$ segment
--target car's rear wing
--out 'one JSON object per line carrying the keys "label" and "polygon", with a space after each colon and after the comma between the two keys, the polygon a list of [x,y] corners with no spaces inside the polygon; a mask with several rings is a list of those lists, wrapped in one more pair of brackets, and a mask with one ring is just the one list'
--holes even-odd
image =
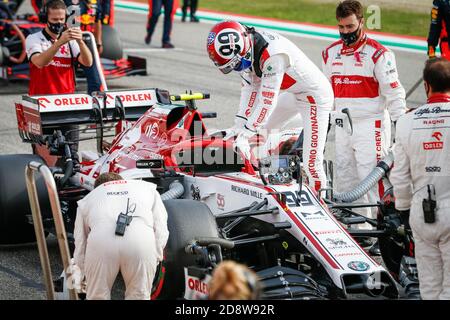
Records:
{"label": "car's rear wing", "polygon": [[135,121],[141,117],[145,112],[158,103],[167,104],[171,104],[169,91],[153,88],[151,89],[123,90],[111,91],[96,93],[91,96],[86,94],[76,94],[33,96],[24,95],[21,102],[16,104],[16,112],[19,132],[23,140],[28,141],[33,141],[32,136],[41,136],[44,128],[58,127],[62,125],[87,124],[103,123],[108,122],[117,122],[121,120]]}

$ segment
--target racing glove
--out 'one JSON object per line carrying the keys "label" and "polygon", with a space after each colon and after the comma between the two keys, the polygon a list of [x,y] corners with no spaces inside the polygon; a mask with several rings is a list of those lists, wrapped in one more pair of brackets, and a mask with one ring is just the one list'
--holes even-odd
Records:
{"label": "racing glove", "polygon": [[404,225],[405,229],[410,230],[411,230],[410,223],[409,225],[410,210],[398,210],[402,224]]}
{"label": "racing glove", "polygon": [[251,157],[249,139],[255,134],[252,132],[244,128],[240,130],[233,144],[234,149],[237,153],[238,148],[241,151],[245,158],[250,160]]}
{"label": "racing glove", "polygon": [[223,140],[227,140],[238,135],[240,131],[244,129],[245,124],[247,121],[247,119],[243,117],[236,115],[235,117],[234,126],[225,130],[225,135],[223,139]]}

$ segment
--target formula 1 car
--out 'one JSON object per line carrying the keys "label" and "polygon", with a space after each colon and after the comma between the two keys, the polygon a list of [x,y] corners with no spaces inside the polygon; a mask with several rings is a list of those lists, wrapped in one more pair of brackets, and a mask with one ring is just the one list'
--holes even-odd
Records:
{"label": "formula 1 car", "polygon": [[[351,211],[360,205],[345,202],[361,196],[389,170],[393,159],[386,158],[354,191],[338,194],[329,188],[318,193],[308,187],[301,173],[302,165],[297,146],[299,132],[283,133],[266,158],[248,160],[234,150],[231,141],[223,139],[221,134],[208,132],[204,119],[216,114],[198,112],[194,99],[207,96],[202,94],[172,96],[162,89],[142,89],[137,90],[111,91],[91,96],[80,94],[33,97],[25,96],[16,105],[19,134],[24,142],[46,145],[51,155],[60,157],[61,165],[50,168],[56,182],[66,229],[72,235],[76,213],[76,202],[92,190],[97,176],[104,172],[118,172],[126,179],[142,179],[156,184],[168,212],[169,240],[155,280],[152,298],[165,299],[204,297],[208,292],[208,281],[215,266],[224,259],[232,259],[246,264],[257,272],[262,281],[264,289],[263,297],[269,299],[315,299],[346,298],[354,294],[399,298],[399,282],[405,291],[417,295],[417,282],[413,254],[413,241],[410,231],[405,229],[394,207],[392,190],[388,190],[379,208],[378,220],[370,220]],[[45,163],[39,155],[0,155],[0,243],[19,243],[32,240],[34,236],[27,193],[23,176],[24,168],[31,160]],[[63,125],[85,125],[96,133],[92,138],[97,140],[97,152],[82,152],[80,169],[75,170],[69,146],[75,141],[69,141],[56,129],[52,135],[44,136],[42,130]],[[386,268],[376,262],[356,241],[357,237],[378,237]],[[41,179],[37,183],[45,231],[54,233],[46,190]],[[348,228],[356,223],[371,223],[377,230],[365,230]],[[107,128],[116,131],[112,142],[105,141]],[[290,152],[280,152],[285,143],[294,141]],[[327,163],[327,175],[332,181],[332,168]],[[185,100],[185,105],[171,103]],[[262,138],[254,142],[260,146]]]}
{"label": "formula 1 car", "polygon": [[[37,14],[27,14],[17,15],[16,11],[21,2],[13,1],[7,2],[0,2],[0,78],[7,81],[18,80],[29,80],[29,65],[25,50],[25,40],[28,35],[40,31],[46,26],[39,22]],[[125,76],[138,75],[147,75],[146,60],[147,59],[135,56],[129,56],[124,59],[122,44],[116,30],[108,25],[103,25],[103,38],[104,50],[101,56],[101,62],[104,74],[106,79],[112,79]],[[77,68],[77,79],[82,80],[85,78],[84,73],[81,68]]]}

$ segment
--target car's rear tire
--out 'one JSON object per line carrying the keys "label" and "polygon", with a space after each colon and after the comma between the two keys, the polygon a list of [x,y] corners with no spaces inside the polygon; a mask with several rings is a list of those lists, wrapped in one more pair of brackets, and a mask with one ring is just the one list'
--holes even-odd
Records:
{"label": "car's rear tire", "polygon": [[103,25],[102,30],[102,36],[103,52],[100,57],[113,60],[120,60],[123,56],[123,49],[121,41],[118,33],[115,29],[108,25]]}
{"label": "car's rear tire", "polygon": [[[16,155],[0,155],[0,244],[15,244],[26,243],[35,241],[35,234],[33,225],[28,222],[27,215],[31,215],[31,210],[25,180],[25,167],[31,161],[37,161],[43,163],[43,161],[39,156],[28,154],[20,154]],[[36,178],[39,200],[42,212],[48,212],[49,205],[48,196],[43,179],[39,174]]]}
{"label": "car's rear tire", "polygon": [[153,299],[173,299],[182,298],[185,286],[184,271],[185,266],[195,265],[196,257],[190,254],[185,253],[185,247],[192,240],[201,237],[218,237],[218,230],[215,218],[208,207],[204,204],[197,201],[180,199],[169,200],[164,202],[168,215],[168,220],[169,238],[165,250],[165,255],[164,260],[155,279],[154,286]]}

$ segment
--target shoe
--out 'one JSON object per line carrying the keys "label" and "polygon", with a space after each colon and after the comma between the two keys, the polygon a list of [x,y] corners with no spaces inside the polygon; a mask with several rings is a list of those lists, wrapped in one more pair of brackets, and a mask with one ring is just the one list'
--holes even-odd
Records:
{"label": "shoe", "polygon": [[198,23],[200,20],[194,15],[190,17],[190,21],[193,22]]}
{"label": "shoe", "polygon": [[163,43],[162,46],[162,48],[169,49],[175,48],[174,45],[169,42],[165,43]]}
{"label": "shoe", "polygon": [[184,22],[186,21],[186,16],[187,16],[186,12],[184,12],[182,13],[182,17],[181,21]]}
{"label": "shoe", "polygon": [[378,239],[372,246],[369,250],[369,253],[374,256],[381,256],[381,252],[379,246],[379,244]]}
{"label": "shoe", "polygon": [[370,238],[364,237],[363,238],[359,237],[355,239],[361,247],[363,248],[367,248],[374,245],[373,241]]}
{"label": "shoe", "polygon": [[151,36],[148,34],[147,34],[144,40],[145,42],[145,44],[149,45],[151,41]]}

